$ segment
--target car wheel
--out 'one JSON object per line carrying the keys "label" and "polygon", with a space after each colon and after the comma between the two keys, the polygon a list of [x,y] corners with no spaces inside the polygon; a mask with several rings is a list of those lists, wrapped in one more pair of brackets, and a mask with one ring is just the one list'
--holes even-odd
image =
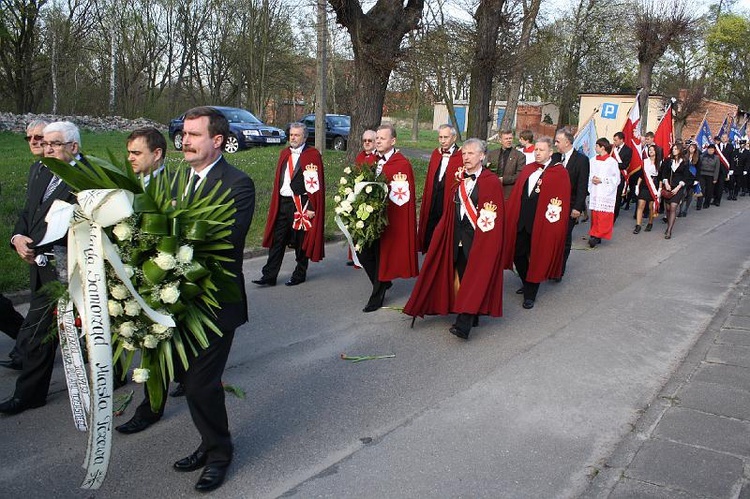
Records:
{"label": "car wheel", "polygon": [[176,150],[182,150],[183,135],[182,132],[176,132],[174,136],[173,143]]}
{"label": "car wheel", "polygon": [[338,137],[335,137],[332,143],[332,147],[334,150],[341,151],[346,150],[346,142],[344,138],[340,136],[336,136]]}
{"label": "car wheel", "polygon": [[238,138],[234,135],[231,134],[227,136],[224,151],[230,154],[236,153],[239,149],[239,143]]}

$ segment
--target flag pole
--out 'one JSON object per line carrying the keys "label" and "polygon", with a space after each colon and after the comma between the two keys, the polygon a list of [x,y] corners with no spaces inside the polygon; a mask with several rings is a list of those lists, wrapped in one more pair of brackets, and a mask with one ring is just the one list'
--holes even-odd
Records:
{"label": "flag pole", "polygon": [[589,123],[595,116],[600,110],[600,108],[599,107],[595,107],[592,113],[579,129],[578,129],[574,138],[578,136],[582,130],[586,128],[586,127]]}

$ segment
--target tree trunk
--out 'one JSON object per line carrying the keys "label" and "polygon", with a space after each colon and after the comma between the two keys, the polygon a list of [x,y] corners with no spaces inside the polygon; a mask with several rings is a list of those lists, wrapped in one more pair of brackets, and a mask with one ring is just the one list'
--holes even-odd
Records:
{"label": "tree trunk", "polygon": [[326,122],[325,118],[326,112],[327,70],[327,28],[326,5],[325,0],[317,0],[317,72],[316,93],[315,116],[315,146],[321,153],[325,150],[326,140]]}
{"label": "tree trunk", "polygon": [[654,62],[643,62],[639,64],[638,85],[642,88],[639,101],[640,115],[640,126],[641,134],[645,134],[647,131],[648,111],[648,100],[652,83],[652,78],[654,66]]}
{"label": "tree trunk", "polygon": [[411,134],[411,140],[415,142],[418,141],[419,131],[420,98],[421,90],[419,82],[415,80],[413,86],[413,98],[412,102],[413,114],[413,120]]}
{"label": "tree trunk", "polygon": [[482,0],[477,8],[475,15],[477,26],[477,37],[471,69],[471,77],[469,101],[467,135],[486,140],[489,120],[489,104],[492,91],[492,85],[497,57],[497,41],[502,14],[502,6],[505,0]]}
{"label": "tree trunk", "polygon": [[524,17],[522,25],[522,29],[515,61],[518,63],[513,66],[509,80],[509,86],[506,105],[506,111],[499,129],[503,130],[508,130],[512,129],[518,104],[525,65],[520,62],[526,60],[525,53],[528,49],[530,42],[531,33],[540,8],[541,0],[531,0],[529,7],[524,0]]}

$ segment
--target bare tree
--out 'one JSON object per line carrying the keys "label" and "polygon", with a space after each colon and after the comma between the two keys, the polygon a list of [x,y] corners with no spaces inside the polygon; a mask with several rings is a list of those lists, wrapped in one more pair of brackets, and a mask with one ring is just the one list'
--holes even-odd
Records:
{"label": "bare tree", "polygon": [[407,0],[406,5],[400,0],[378,0],[368,12],[364,14],[360,0],[328,0],[336,15],[337,22],[346,28],[350,34],[354,56],[354,75],[355,83],[352,102],[352,126],[350,135],[351,145],[348,149],[350,159],[354,158],[361,145],[361,136],[365,129],[378,126],[382,118],[382,110],[386,90],[391,73],[402,55],[401,44],[405,35],[417,27],[422,14],[424,0]]}
{"label": "bare tree", "polygon": [[641,123],[642,131],[645,131],[648,110],[647,103],[652,86],[652,77],[656,63],[661,59],[669,48],[676,45],[691,35],[696,19],[691,9],[691,3],[687,0],[640,0],[635,9],[633,28],[633,34],[637,46],[638,70],[638,86],[643,89],[640,95]]}
{"label": "bare tree", "polygon": [[476,23],[476,39],[471,69],[471,77],[469,101],[467,132],[469,136],[486,139],[488,126],[490,120],[489,109],[490,98],[492,93],[492,85],[497,57],[497,42],[502,16],[502,8],[505,0],[481,0],[474,15]]}

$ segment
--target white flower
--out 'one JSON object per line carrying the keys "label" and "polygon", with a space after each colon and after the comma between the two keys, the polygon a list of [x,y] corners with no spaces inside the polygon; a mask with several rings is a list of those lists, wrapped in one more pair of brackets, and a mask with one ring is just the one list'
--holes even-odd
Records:
{"label": "white flower", "polygon": [[360,244],[356,244],[355,246],[355,250],[356,252],[360,252],[361,250],[361,246]]}
{"label": "white flower", "polygon": [[186,264],[191,262],[193,258],[193,248],[189,245],[184,245],[179,248],[177,255],[177,261],[182,264]]}
{"label": "white flower", "polygon": [[364,228],[365,225],[363,221],[361,220],[360,220],[356,222],[356,228],[360,229]]}
{"label": "white flower", "polygon": [[351,203],[347,200],[346,200],[341,203],[341,207],[343,211],[347,213],[351,212],[352,208],[352,207]]}
{"label": "white flower", "polygon": [[126,301],[124,307],[124,311],[126,315],[134,317],[139,315],[141,308],[139,304],[133,299]]}
{"label": "white flower", "polygon": [[371,205],[367,204],[366,206],[365,204],[365,210],[367,213],[371,213],[375,210],[374,209]]}
{"label": "white flower", "polygon": [[372,187],[371,185],[367,185],[365,188],[365,192],[368,194],[370,194],[372,191]]}
{"label": "white flower", "polygon": [[125,340],[122,343],[124,349],[130,351],[135,351],[136,349],[132,342]]}
{"label": "white flower", "polygon": [[162,302],[169,304],[176,303],[179,298],[180,294],[179,290],[176,284],[172,284],[162,288],[159,295]]}
{"label": "white flower", "polygon": [[176,265],[176,260],[174,256],[168,253],[163,252],[159,251],[157,255],[153,260],[156,265],[163,270],[169,270],[173,269]]}
{"label": "white flower", "polygon": [[340,207],[338,206],[334,208],[334,210],[337,215],[341,215],[343,213],[343,209]]}
{"label": "white flower", "polygon": [[117,317],[123,314],[123,309],[122,305],[118,302],[114,300],[109,300],[108,303],[108,309],[109,315],[113,317]]}
{"label": "white flower", "polygon": [[139,383],[145,383],[149,378],[149,370],[144,368],[135,368],[133,372],[132,378],[134,382]]}
{"label": "white flower", "polygon": [[134,274],[134,270],[132,266],[128,265],[124,265],[124,270],[128,278],[132,278]]}
{"label": "white flower", "polygon": [[136,326],[132,321],[128,321],[122,323],[119,327],[118,331],[120,336],[124,338],[131,338],[136,331]]}
{"label": "white flower", "polygon": [[334,197],[334,201],[338,203],[339,202],[340,202],[342,198],[340,197],[342,196],[337,195],[335,196]]}
{"label": "white flower", "polygon": [[345,167],[343,171],[344,173],[348,175],[352,173],[352,171],[350,167]]}
{"label": "white flower", "polygon": [[120,222],[114,227],[113,232],[117,239],[121,241],[128,241],[132,239],[133,233],[132,227],[128,224],[124,222]]}
{"label": "white flower", "polygon": [[350,195],[354,192],[353,191],[350,187],[346,187],[344,190],[344,194],[349,195]]}
{"label": "white flower", "polygon": [[158,343],[158,341],[156,337],[152,335],[148,334],[143,337],[142,343],[145,348],[153,349],[157,347]]}
{"label": "white flower", "polygon": [[110,292],[112,297],[118,300],[123,300],[129,296],[129,292],[127,288],[124,284],[118,284],[111,287]]}
{"label": "white flower", "polygon": [[348,181],[345,177],[341,177],[340,179],[340,183],[341,185],[345,185],[349,182]]}
{"label": "white flower", "polygon": [[167,327],[160,324],[153,324],[151,327],[151,331],[154,336],[160,340],[164,340],[169,339],[172,335],[172,328]]}

